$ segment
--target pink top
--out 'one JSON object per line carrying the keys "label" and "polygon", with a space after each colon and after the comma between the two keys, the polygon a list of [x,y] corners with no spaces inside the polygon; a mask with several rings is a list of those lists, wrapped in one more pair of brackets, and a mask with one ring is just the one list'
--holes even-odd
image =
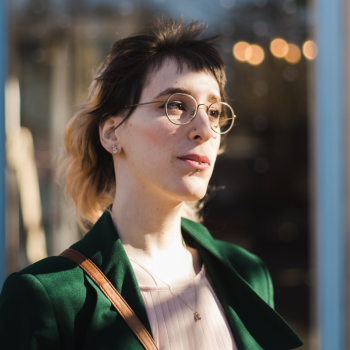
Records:
{"label": "pink top", "polygon": [[[139,285],[141,291],[154,339],[157,345],[160,350],[192,350],[196,349],[207,350],[236,350],[237,348],[223,309],[220,303],[206,277],[206,273],[204,263],[200,272],[195,276],[193,280],[185,284],[173,286],[171,292],[168,286],[150,285]],[[197,310],[201,318],[200,321],[195,322],[193,312],[179,297],[173,294],[180,295],[191,308],[195,310],[195,294],[197,298]],[[129,259],[133,262],[138,264],[135,260]]]}

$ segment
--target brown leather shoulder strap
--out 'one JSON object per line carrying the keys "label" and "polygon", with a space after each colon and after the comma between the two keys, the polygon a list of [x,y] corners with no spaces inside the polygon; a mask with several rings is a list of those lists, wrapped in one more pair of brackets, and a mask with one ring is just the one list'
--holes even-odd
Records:
{"label": "brown leather shoulder strap", "polygon": [[92,261],[76,250],[71,249],[67,249],[59,255],[67,258],[81,267],[85,272],[95,283],[99,287],[128,325],[146,350],[158,350],[154,340],[128,304],[103,273]]}

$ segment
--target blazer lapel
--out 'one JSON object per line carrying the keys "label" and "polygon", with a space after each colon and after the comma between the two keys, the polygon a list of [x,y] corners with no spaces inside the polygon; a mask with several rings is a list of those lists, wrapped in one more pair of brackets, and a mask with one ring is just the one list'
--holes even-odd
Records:
{"label": "blazer lapel", "polygon": [[[152,335],[151,329],[141,293],[131,265],[115,228],[109,212],[105,212],[82,240],[70,247],[79,251],[94,262],[97,266],[106,276],[126,301],[151,335]],[[109,300],[101,293],[93,281],[88,278],[88,280],[100,297],[97,301],[96,309],[101,310],[95,312],[94,319],[95,317],[93,328],[102,330],[105,326],[106,330],[103,334],[103,340],[99,340],[114,346],[110,346],[110,348],[121,349],[144,349],[132,332],[120,318],[117,314],[113,307],[111,309]],[[92,331],[92,335],[86,342],[94,343],[95,339]],[[99,343],[100,348],[104,347]],[[104,309],[104,314],[100,311]],[[90,348],[95,347],[90,344]],[[109,326],[105,325],[109,322]]]}
{"label": "blazer lapel", "polygon": [[302,342],[292,329],[288,325],[279,315],[279,314],[266,303],[237,272],[227,259],[216,246],[215,241],[205,227],[197,223],[183,218],[182,223],[183,233],[192,244],[199,252],[202,259],[218,293],[218,296],[223,306],[235,338],[238,348],[242,350],[263,349],[277,349],[275,350],[292,349],[301,346]]}

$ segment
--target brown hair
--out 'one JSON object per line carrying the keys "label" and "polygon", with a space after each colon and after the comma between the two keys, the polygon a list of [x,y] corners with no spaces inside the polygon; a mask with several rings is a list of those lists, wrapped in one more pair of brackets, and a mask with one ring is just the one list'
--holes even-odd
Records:
{"label": "brown hair", "polygon": [[138,103],[143,89],[147,84],[147,79],[150,73],[160,69],[165,60],[170,58],[176,60],[180,71],[185,63],[193,71],[207,71],[213,74],[219,85],[222,100],[225,101],[224,87],[226,80],[224,69],[224,64],[215,46],[217,36],[199,38],[200,34],[206,29],[207,25],[193,20],[186,27],[181,19],[178,23],[173,19],[168,20],[157,20],[148,26],[139,33],[117,41],[112,47],[111,51],[99,68],[91,85],[89,95],[81,110],[69,121],[65,133],[65,148],[58,161],[57,175],[64,183],[65,196],[71,196],[75,203],[77,219],[80,227],[85,232],[95,223],[103,211],[113,203],[115,192],[115,177],[113,159],[110,153],[105,150],[99,141],[99,124],[109,117],[124,113],[126,119],[132,114],[136,107],[125,110],[124,106]]}

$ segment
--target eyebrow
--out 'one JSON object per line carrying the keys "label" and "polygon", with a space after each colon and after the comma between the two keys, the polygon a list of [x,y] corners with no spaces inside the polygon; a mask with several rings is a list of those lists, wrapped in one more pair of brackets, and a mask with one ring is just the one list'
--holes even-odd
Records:
{"label": "eyebrow", "polygon": [[168,88],[160,92],[155,98],[158,98],[162,96],[169,95],[176,93],[183,93],[191,95],[191,93],[188,89],[179,87],[177,88],[175,88],[171,87],[173,88]]}
{"label": "eyebrow", "polygon": [[[182,93],[192,95],[191,91],[185,88],[181,87],[176,87],[178,88],[170,87],[172,88],[168,88],[160,92],[155,98],[156,99],[166,95],[169,95],[177,93]],[[221,98],[215,94],[211,93],[207,98],[209,102],[213,103],[216,102],[220,102],[221,100]]]}
{"label": "eyebrow", "polygon": [[215,94],[210,94],[208,97],[208,101],[212,103],[217,102],[221,102],[221,98]]}

